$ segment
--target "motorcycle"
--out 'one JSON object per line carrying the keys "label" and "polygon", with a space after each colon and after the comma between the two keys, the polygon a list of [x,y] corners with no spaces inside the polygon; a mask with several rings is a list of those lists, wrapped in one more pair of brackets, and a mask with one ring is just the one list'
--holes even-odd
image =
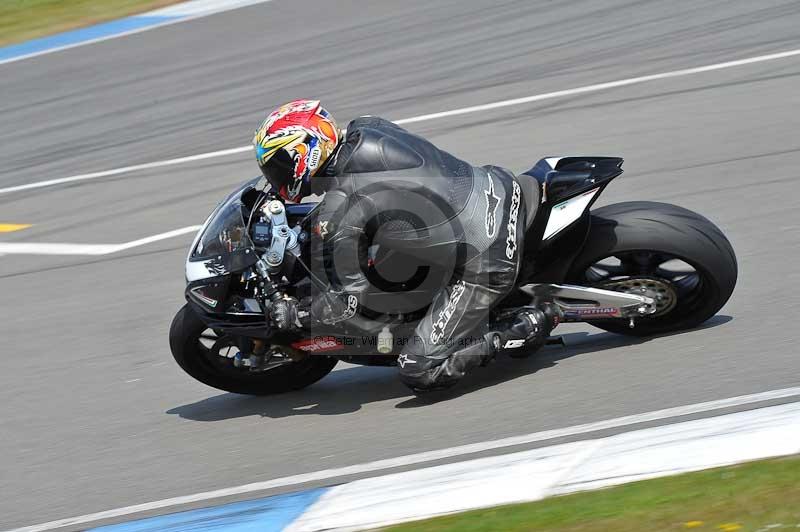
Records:
{"label": "motorcycle", "polygon": [[[554,309],[556,322],[583,322],[619,334],[645,337],[695,328],[717,313],[730,297],[737,281],[737,261],[730,242],[712,222],[697,213],[670,204],[640,201],[615,204],[591,210],[594,203],[611,181],[623,173],[621,157],[549,157],[541,160],[530,170],[517,177],[521,194],[511,201],[525,202],[526,208],[525,232],[522,266],[514,290],[491,311],[490,323],[505,319],[526,307]],[[192,377],[215,388],[241,394],[265,395],[301,389],[325,377],[340,360],[361,365],[395,365],[402,346],[426,310],[378,313],[361,307],[346,321],[306,331],[284,331],[273,326],[270,311],[276,301],[286,297],[301,299],[321,284],[308,265],[314,203],[287,204],[259,177],[243,184],[217,206],[195,237],[186,260],[186,303],[174,317],[170,330],[170,347],[176,362]],[[368,271],[401,263],[391,252],[370,248]],[[380,286],[381,294],[416,290],[401,280],[393,286]],[[513,356],[516,349],[532,351],[545,342],[533,345],[518,342],[503,347]]]}

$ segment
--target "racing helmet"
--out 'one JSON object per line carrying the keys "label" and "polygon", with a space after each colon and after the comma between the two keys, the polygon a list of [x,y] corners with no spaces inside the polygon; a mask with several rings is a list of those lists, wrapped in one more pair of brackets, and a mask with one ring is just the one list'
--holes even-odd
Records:
{"label": "racing helmet", "polygon": [[253,143],[258,164],[262,172],[272,186],[284,199],[295,202],[310,194],[311,180],[324,165],[339,145],[340,131],[333,118],[320,104],[319,100],[295,100],[280,107],[269,115],[255,132]]}

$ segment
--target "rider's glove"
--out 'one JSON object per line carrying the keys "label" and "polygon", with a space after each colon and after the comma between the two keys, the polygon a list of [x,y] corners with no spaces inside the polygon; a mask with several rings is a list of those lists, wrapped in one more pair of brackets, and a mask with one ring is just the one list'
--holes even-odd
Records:
{"label": "rider's glove", "polygon": [[299,329],[301,325],[299,318],[299,305],[297,300],[293,298],[283,298],[272,303],[271,311],[271,315],[273,322],[278,329],[283,330],[288,330]]}

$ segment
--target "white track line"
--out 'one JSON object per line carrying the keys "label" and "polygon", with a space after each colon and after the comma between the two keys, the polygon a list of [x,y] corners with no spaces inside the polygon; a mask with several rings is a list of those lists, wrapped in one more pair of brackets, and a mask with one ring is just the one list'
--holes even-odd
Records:
{"label": "white track line", "polygon": [[800,55],[800,49],[794,50],[697,67],[638,77],[603,83],[503,101],[424,115],[397,121],[398,124],[406,124],[490,110],[535,102],[543,100],[599,91],[653,81],[691,75],[780,59]]}
{"label": "white track line", "polygon": [[[594,92],[653,81],[686,76],[702,73],[792,57],[800,55],[800,49],[787,51],[698,67],[672,71],[563,90],[457,109],[396,120],[395,123],[402,125],[479,112],[574,95]],[[184,157],[91,173],[9,187],[0,189],[0,194],[4,194],[117,175],[135,171],[174,165],[246,152],[252,149],[250,145]]]}
{"label": "white track line", "polygon": [[69,177],[55,179],[0,189],[0,194],[4,194],[21,191],[81,181],[108,177],[136,171],[175,165],[234,154],[240,153],[253,149],[250,146],[241,147],[211,152],[190,156],[124,167],[110,170],[78,175]]}
{"label": "white track line", "polygon": [[197,232],[202,226],[193,225],[120,244],[82,244],[60,243],[12,242],[0,242],[0,254],[53,255],[88,255],[93,256],[106,255],[167,239],[184,234]]}
{"label": "white track line", "polygon": [[771,400],[800,396],[800,386],[671,408],[564,428],[420,453],[355,465],[280,478],[156,501],[14,529],[6,532],[40,532],[68,526],[74,526],[149,511],[270,489],[290,487],[310,482],[329,480],[345,476],[367,473],[493,450],[632,425],[750,404]]}

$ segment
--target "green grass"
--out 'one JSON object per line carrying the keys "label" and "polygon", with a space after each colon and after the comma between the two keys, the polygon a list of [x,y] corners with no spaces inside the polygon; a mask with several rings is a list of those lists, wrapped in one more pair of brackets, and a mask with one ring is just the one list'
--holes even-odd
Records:
{"label": "green grass", "polygon": [[0,46],[77,28],[142,12],[167,5],[176,3],[181,0],[0,0]]}
{"label": "green grass", "polygon": [[[568,531],[572,532],[697,531],[771,531],[789,530],[800,531],[800,457],[793,456],[638,482],[607,489],[555,497],[536,502],[498,507],[394,526],[385,530],[396,532]],[[766,529],[767,525],[781,525]]]}

